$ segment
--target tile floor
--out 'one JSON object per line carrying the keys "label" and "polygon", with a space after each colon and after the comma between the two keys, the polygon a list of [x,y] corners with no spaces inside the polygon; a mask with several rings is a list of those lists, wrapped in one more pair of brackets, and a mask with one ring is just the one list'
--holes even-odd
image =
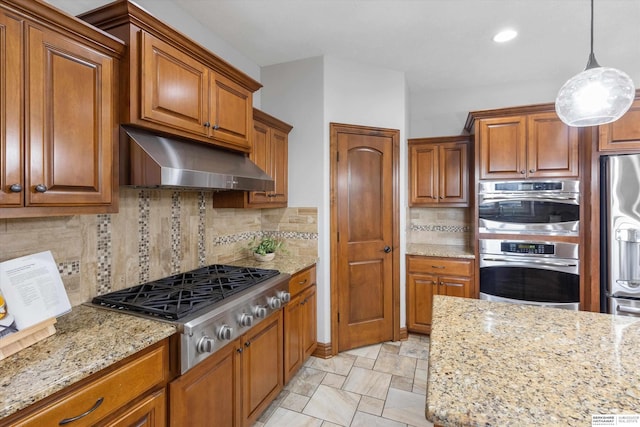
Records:
{"label": "tile floor", "polygon": [[427,336],[410,335],[408,340],[400,342],[389,342],[347,351],[329,359],[310,358],[258,420],[253,427],[333,427],[337,426],[358,427],[429,427],[434,426],[424,417],[427,368],[429,341]]}

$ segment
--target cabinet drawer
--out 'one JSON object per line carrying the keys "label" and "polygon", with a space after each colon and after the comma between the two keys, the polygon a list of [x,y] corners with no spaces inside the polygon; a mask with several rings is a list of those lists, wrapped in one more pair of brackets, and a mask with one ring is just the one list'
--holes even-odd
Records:
{"label": "cabinet drawer", "polygon": [[408,262],[408,271],[418,273],[428,273],[452,276],[450,275],[470,277],[473,273],[473,261],[469,260],[462,260],[446,258],[420,257],[409,257]]}
{"label": "cabinet drawer", "polygon": [[305,289],[316,282],[316,270],[315,266],[312,267],[307,269],[292,276],[289,283],[289,291],[292,297],[296,296],[298,294]]}
{"label": "cabinet drawer", "polygon": [[70,425],[93,425],[111,413],[158,384],[166,380],[165,367],[168,366],[167,349],[166,344],[147,353],[119,368],[91,382],[85,386],[59,399],[32,416],[20,420],[15,426],[33,426],[58,425],[63,420],[79,416],[86,413],[86,415]]}

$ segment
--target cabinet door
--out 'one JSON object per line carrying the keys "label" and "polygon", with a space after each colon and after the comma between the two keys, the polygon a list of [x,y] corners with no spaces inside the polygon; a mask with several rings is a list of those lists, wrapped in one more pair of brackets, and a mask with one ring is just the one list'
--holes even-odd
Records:
{"label": "cabinet door", "polygon": [[407,278],[407,301],[408,313],[407,326],[409,331],[421,333],[429,333],[431,328],[432,308],[433,296],[437,294],[438,290],[438,276],[427,274],[409,274]]}
{"label": "cabinet door", "polygon": [[23,141],[23,71],[24,73],[22,50],[23,46],[22,33],[22,22],[4,13],[0,13],[0,104],[3,108],[0,108],[0,206],[11,207],[22,206],[24,198]]}
{"label": "cabinet door", "polygon": [[166,395],[164,388],[145,398],[139,402],[122,414],[104,424],[105,427],[162,427],[166,426]]}
{"label": "cabinet door", "polygon": [[479,122],[479,144],[480,156],[479,175],[480,179],[491,179],[524,178],[526,173],[526,116],[515,116],[502,118],[484,119]]}
{"label": "cabinet door", "polygon": [[210,426],[214,419],[216,427],[238,427],[242,425],[240,417],[241,412],[241,394],[240,385],[241,354],[240,341],[236,340],[218,351],[169,384],[170,426],[206,427]]}
{"label": "cabinet door", "polygon": [[205,125],[209,120],[209,104],[208,99],[209,71],[207,67],[195,59],[148,33],[141,31],[141,70],[140,77],[141,119],[150,121],[182,131],[190,132],[202,136],[206,136],[207,132]]}
{"label": "cabinet door", "polygon": [[302,365],[303,361],[303,352],[302,348],[303,344],[303,307],[302,302],[304,297],[302,294],[293,298],[284,308],[284,384],[289,381]]}
{"label": "cabinet door", "polygon": [[461,297],[471,297],[471,290],[472,280],[468,278],[441,276],[439,279],[439,283],[438,294],[443,295]]}
{"label": "cabinet door", "polygon": [[410,206],[436,204],[438,203],[438,176],[439,172],[438,151],[438,146],[433,144],[416,144],[410,146]]}
{"label": "cabinet door", "polygon": [[111,203],[112,195],[114,150],[114,129],[109,124],[114,123],[115,99],[113,90],[114,60],[78,43],[51,32],[34,27],[28,27],[28,71],[26,93],[26,133],[27,191],[26,204],[32,206],[44,206],[103,205]]}
{"label": "cabinet door", "polygon": [[468,174],[468,144],[454,144],[444,144],[439,147],[439,202],[442,204],[468,204],[469,181]]}
{"label": "cabinet door", "polygon": [[238,84],[223,76],[212,72],[211,77],[209,102],[211,124],[210,128],[210,136],[218,140],[229,144],[244,151],[251,151],[250,137],[252,118],[252,93]]}
{"label": "cabinet door", "polygon": [[[273,178],[273,174],[271,170],[271,158],[270,127],[258,121],[254,121],[253,128],[253,137],[252,150],[249,158],[260,168]],[[269,193],[261,191],[259,192],[249,192],[249,203],[260,204],[269,203]]]}
{"label": "cabinet door", "polygon": [[274,313],[266,320],[257,325],[254,329],[242,337],[243,352],[242,357],[242,375],[243,397],[242,401],[243,411],[243,425],[249,427],[266,408],[277,395],[283,387],[283,335],[282,310]]}
{"label": "cabinet door", "polygon": [[558,117],[555,112],[549,112],[529,115],[527,121],[527,174],[528,178],[551,177],[578,177],[578,129],[564,124]]}
{"label": "cabinet door", "polygon": [[302,344],[303,362],[307,360],[313,353],[316,349],[317,345],[317,308],[316,285],[312,285],[309,289],[304,292],[303,299],[301,303],[302,307],[302,314],[301,318],[302,330]]}
{"label": "cabinet door", "polygon": [[271,166],[272,176],[275,182],[275,190],[270,194],[271,202],[286,205],[288,198],[288,135],[276,129],[271,129],[271,135],[270,139],[271,147]]}
{"label": "cabinet door", "polygon": [[618,120],[612,123],[599,126],[599,151],[635,151],[640,150],[640,100],[635,100],[630,109]]}

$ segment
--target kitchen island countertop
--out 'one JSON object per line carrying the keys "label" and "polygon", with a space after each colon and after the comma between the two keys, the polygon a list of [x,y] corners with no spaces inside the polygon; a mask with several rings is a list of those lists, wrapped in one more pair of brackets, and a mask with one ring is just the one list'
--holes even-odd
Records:
{"label": "kitchen island countertop", "polygon": [[434,296],[433,322],[430,344],[426,405],[426,419],[444,426],[477,426],[482,425],[505,426],[592,426],[592,414],[640,414],[640,318],[616,317],[605,314],[554,309],[442,296]]}
{"label": "kitchen island countertop", "polygon": [[175,333],[175,327],[169,323],[152,320],[87,305],[80,305],[72,308],[71,312],[57,319],[55,334],[0,361],[0,420],[117,362]]}

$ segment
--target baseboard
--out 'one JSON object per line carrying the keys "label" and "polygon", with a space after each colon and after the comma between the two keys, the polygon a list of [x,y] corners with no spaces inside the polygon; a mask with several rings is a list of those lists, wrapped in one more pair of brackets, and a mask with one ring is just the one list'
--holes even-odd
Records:
{"label": "baseboard", "polygon": [[399,337],[400,335],[400,340],[403,341],[408,339],[408,331],[406,327],[402,327],[404,328],[400,328],[400,332]]}
{"label": "baseboard", "polygon": [[332,347],[331,343],[324,343],[318,342],[317,345],[316,349],[313,353],[312,355],[319,358],[327,359],[333,356],[332,351]]}

